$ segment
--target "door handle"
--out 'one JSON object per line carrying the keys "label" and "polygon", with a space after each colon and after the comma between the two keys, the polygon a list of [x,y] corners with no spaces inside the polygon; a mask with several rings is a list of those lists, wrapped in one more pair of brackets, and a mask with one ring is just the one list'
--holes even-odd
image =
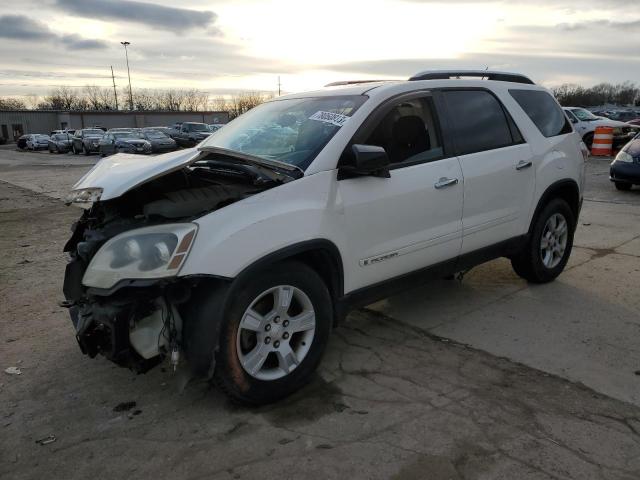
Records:
{"label": "door handle", "polygon": [[522,170],[528,168],[532,166],[532,162],[530,161],[525,161],[521,160],[516,166],[516,170]]}
{"label": "door handle", "polygon": [[440,189],[457,184],[459,179],[455,178],[451,178],[441,177],[434,185],[435,189]]}

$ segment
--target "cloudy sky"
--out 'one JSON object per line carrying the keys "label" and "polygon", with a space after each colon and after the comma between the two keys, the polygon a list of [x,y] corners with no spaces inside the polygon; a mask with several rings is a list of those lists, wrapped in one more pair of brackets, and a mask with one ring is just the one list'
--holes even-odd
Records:
{"label": "cloudy sky", "polygon": [[548,87],[571,81],[588,86],[602,81],[617,82],[628,80],[640,82],[640,0],[466,0],[460,1],[406,0],[217,0],[144,1],[118,0],[21,0],[19,9],[14,2],[0,1],[0,95],[42,95],[55,86],[111,85],[110,66],[114,68],[118,85],[126,85],[126,68],[121,40],[130,41],[129,54],[133,88],[194,87],[214,95],[246,90],[276,91],[278,75],[284,91],[291,92],[319,87],[331,81],[358,78],[404,78],[419,70],[447,68],[486,68],[522,72]]}

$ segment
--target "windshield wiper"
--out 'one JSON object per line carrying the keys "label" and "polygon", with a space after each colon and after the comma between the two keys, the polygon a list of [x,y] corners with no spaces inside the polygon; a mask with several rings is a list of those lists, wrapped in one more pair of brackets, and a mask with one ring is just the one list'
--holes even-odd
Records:
{"label": "windshield wiper", "polygon": [[201,151],[217,153],[233,159],[237,159],[254,165],[260,167],[264,167],[280,175],[283,175],[294,180],[304,176],[304,170],[299,167],[298,166],[276,160],[269,159],[237,151],[219,147],[209,146],[204,146],[197,148]]}

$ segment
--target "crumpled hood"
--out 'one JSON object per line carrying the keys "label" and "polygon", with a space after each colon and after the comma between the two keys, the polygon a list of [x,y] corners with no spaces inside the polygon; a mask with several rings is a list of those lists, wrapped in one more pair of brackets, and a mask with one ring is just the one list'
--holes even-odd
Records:
{"label": "crumpled hood", "polygon": [[97,164],[74,185],[72,190],[91,188],[99,188],[103,190],[100,197],[101,201],[119,197],[136,186],[174,171],[188,165],[197,159],[202,154],[196,148],[183,150],[150,157],[122,153],[101,159]]}

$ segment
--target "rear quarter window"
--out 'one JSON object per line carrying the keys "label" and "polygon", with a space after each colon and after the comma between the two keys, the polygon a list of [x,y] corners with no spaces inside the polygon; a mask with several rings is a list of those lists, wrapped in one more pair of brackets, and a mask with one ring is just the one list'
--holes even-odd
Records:
{"label": "rear quarter window", "polygon": [[550,94],[544,91],[530,90],[514,90],[508,90],[511,95],[525,112],[543,135],[548,138],[572,132],[572,128],[568,120],[560,107]]}
{"label": "rear quarter window", "polygon": [[457,150],[460,155],[468,154],[506,147],[523,142],[519,131],[509,116],[505,112],[500,102],[488,91],[480,90],[455,90],[444,92],[444,96],[452,123],[455,129]]}

